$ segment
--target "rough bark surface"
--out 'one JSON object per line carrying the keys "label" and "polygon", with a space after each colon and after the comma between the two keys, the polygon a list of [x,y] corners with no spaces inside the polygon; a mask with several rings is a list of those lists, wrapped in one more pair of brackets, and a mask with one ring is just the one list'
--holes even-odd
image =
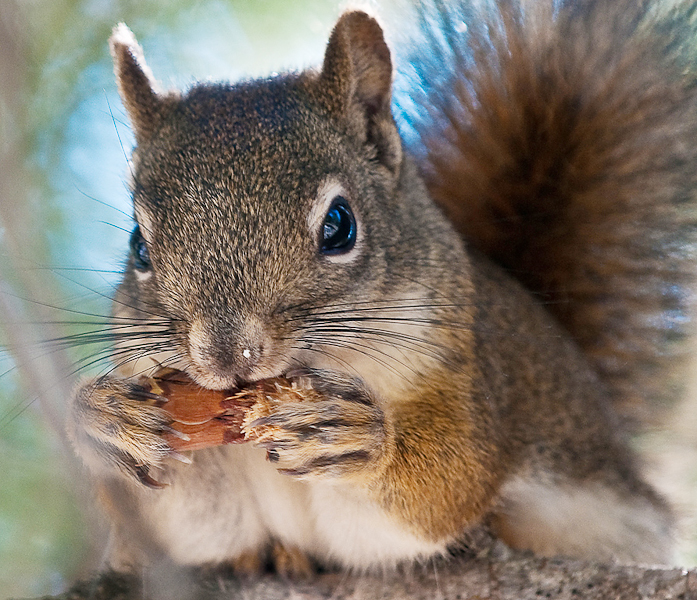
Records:
{"label": "rough bark surface", "polygon": [[291,582],[273,575],[247,581],[217,574],[194,577],[167,569],[141,577],[104,573],[89,581],[82,581],[54,600],[224,600],[240,598],[246,600],[364,600],[373,598],[383,600],[532,600],[549,599],[562,600],[595,599],[638,600],[661,599],[697,600],[697,570],[668,569],[596,564],[566,559],[545,559],[511,551],[497,544],[494,549],[477,557],[459,557],[449,560],[432,561],[422,566],[380,575],[350,575],[338,573],[321,574],[306,582]]}

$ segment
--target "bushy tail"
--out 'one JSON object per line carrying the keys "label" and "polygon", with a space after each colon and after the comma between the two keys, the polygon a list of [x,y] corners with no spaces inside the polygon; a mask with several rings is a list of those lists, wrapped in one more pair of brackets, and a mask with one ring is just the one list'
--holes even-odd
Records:
{"label": "bushy tail", "polygon": [[420,7],[420,30],[402,58],[394,108],[409,150],[416,156],[431,193],[464,234],[466,239],[513,274],[543,302],[580,344],[607,383],[620,409],[655,406],[675,394],[670,365],[681,354],[690,298],[689,282],[695,269],[695,225],[697,221],[697,65],[696,2],[623,0],[470,0],[449,3],[433,0]]}

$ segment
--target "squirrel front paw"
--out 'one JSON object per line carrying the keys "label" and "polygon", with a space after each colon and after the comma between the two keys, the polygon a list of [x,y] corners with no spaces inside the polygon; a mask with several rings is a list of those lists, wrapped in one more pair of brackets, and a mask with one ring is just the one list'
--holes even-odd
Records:
{"label": "squirrel front paw", "polygon": [[388,435],[384,413],[376,404],[370,393],[360,381],[337,372],[324,370],[304,370],[296,380],[300,386],[310,386],[315,393],[307,400],[277,402],[268,408],[268,414],[254,420],[246,426],[246,436],[267,451],[267,458],[282,473],[302,479],[346,477],[374,471],[384,453]]}
{"label": "squirrel front paw", "polygon": [[69,418],[69,432],[78,453],[89,466],[96,470],[116,470],[136,479],[148,487],[163,487],[151,475],[152,470],[159,467],[168,456],[187,460],[172,450],[162,435],[166,433],[176,433],[170,426],[172,418],[161,406],[165,403],[165,399],[130,381],[104,376],[88,382],[79,387],[74,395]]}

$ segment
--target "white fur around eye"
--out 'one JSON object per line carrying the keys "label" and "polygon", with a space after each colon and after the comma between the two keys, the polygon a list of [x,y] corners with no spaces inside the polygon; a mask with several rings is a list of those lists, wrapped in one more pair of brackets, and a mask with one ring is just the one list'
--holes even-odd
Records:
{"label": "white fur around eye", "polygon": [[308,229],[312,239],[319,241],[325,217],[334,200],[338,196],[344,197],[351,208],[356,224],[356,240],[352,249],[345,253],[332,254],[324,255],[327,260],[338,263],[345,263],[352,262],[359,255],[362,245],[362,229],[360,219],[353,205],[351,196],[347,189],[336,176],[328,176],[319,187],[312,207],[307,218]]}
{"label": "white fur around eye", "polygon": [[135,210],[136,221],[140,227],[141,234],[147,243],[152,243],[153,222],[147,211],[140,206],[136,205]]}
{"label": "white fur around eye", "polygon": [[134,269],[135,274],[136,278],[139,282],[143,282],[148,280],[151,278],[152,274],[152,270],[142,271],[140,271],[136,269]]}

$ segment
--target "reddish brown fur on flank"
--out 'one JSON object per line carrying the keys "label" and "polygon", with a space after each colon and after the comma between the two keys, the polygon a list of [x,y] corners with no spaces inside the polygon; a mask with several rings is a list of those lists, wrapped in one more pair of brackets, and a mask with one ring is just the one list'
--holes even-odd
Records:
{"label": "reddish brown fur on flank", "polygon": [[[653,16],[628,10],[626,3],[598,2],[584,15],[567,6],[552,20],[550,2],[527,7],[524,17],[504,3],[498,18],[499,28],[488,28],[489,39],[472,27],[468,47],[455,61],[455,72],[444,86],[452,96],[427,95],[432,104],[424,108],[438,127],[425,127],[419,142],[426,145],[421,164],[430,192],[469,241],[504,267],[537,295],[578,341],[612,389],[620,407],[643,405],[671,395],[669,364],[677,355],[667,342],[678,332],[674,316],[686,308],[686,295],[681,288],[693,270],[685,236],[693,234],[695,215],[685,201],[694,200],[697,131],[693,82],[670,57],[671,34],[644,26]],[[464,63],[462,56],[474,57],[474,63]]]}
{"label": "reddish brown fur on flank", "polygon": [[[464,407],[455,403],[438,389],[444,382],[433,381],[431,395],[424,398],[411,399],[401,407],[394,426],[398,431],[385,474],[375,483],[374,494],[382,506],[401,519],[417,533],[433,541],[447,539],[456,531],[464,531],[478,520],[488,509],[508,465],[506,458],[492,442],[496,433],[492,429],[487,432],[491,437],[480,436],[492,425],[473,407]],[[440,470],[433,470],[432,464],[442,465]],[[443,412],[443,404],[449,408]]]}

